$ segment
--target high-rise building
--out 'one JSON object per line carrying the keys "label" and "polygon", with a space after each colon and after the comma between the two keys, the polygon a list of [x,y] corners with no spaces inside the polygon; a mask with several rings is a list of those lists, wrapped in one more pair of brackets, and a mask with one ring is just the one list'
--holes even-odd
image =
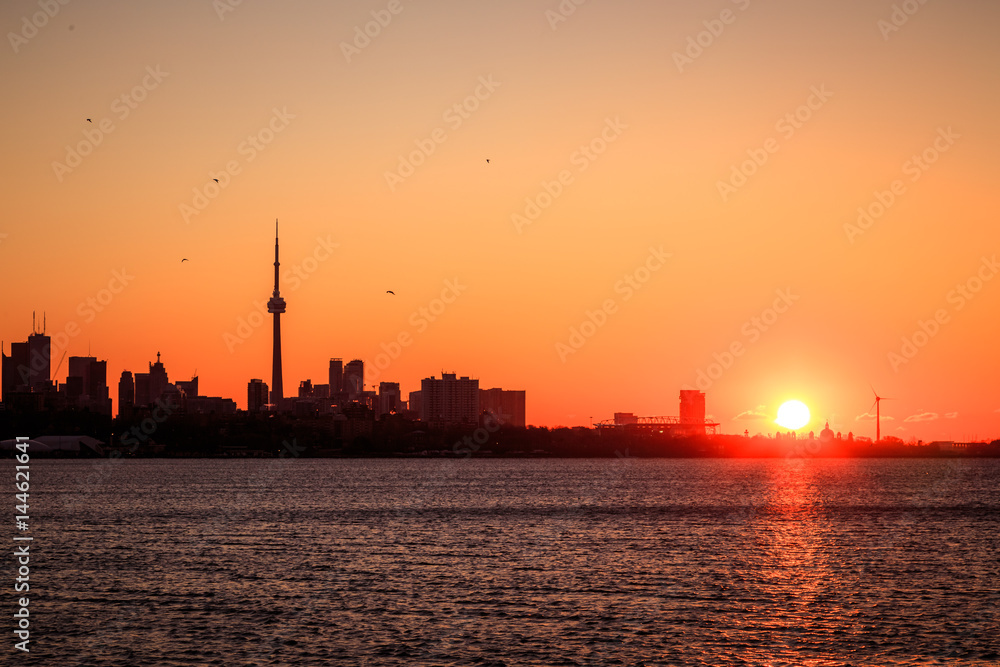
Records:
{"label": "high-rise building", "polygon": [[133,412],[135,401],[135,386],[133,376],[130,371],[124,370],[121,375],[118,387],[118,413],[119,417],[130,418]]}
{"label": "high-rise building", "polygon": [[685,431],[694,435],[705,435],[705,417],[706,413],[704,392],[696,390],[680,390],[680,412],[679,419]]}
{"label": "high-rise building", "polygon": [[329,364],[329,379],[330,395],[336,394],[344,390],[344,372],[342,359],[338,358],[331,358]]}
{"label": "high-rise building", "polygon": [[378,407],[378,393],[372,389],[367,391],[363,391],[353,400],[362,405],[370,409],[374,413]]}
{"label": "high-rise building", "polygon": [[107,360],[97,360],[91,363],[91,370],[89,384],[92,395],[96,393],[102,393],[107,386]]}
{"label": "high-rise building", "polygon": [[50,356],[51,338],[43,333],[34,332],[28,337],[27,346],[28,351],[29,379],[28,384],[32,392],[44,392],[52,389]]}
{"label": "high-rise building", "polygon": [[251,379],[248,385],[248,411],[252,413],[262,411],[268,402],[268,386],[260,379]]}
{"label": "high-rise building", "polygon": [[107,361],[99,361],[94,357],[84,357],[74,356],[69,358],[69,368],[66,383],[65,397],[75,406],[111,416],[111,403],[107,381]]}
{"label": "high-rise building", "polygon": [[274,288],[272,296],[268,303],[268,312],[273,314],[273,344],[272,367],[271,402],[277,408],[284,397],[283,393],[281,351],[280,326],[280,314],[285,312],[285,301],[281,298],[279,290],[279,257],[278,234],[278,223],[276,219],[275,257],[274,266]]}
{"label": "high-rise building", "polygon": [[92,401],[107,401],[107,414],[110,414],[110,394],[109,387],[107,383],[107,360],[96,360],[91,363],[90,369],[90,373],[87,384],[87,391]]}
{"label": "high-rise building", "polygon": [[69,363],[67,379],[67,384],[71,384],[71,379],[75,378],[80,380],[78,384],[81,390],[81,394],[86,395],[90,386],[90,376],[91,364],[98,360],[94,357],[71,356],[68,361]]}
{"label": "high-rise building", "polygon": [[488,412],[498,421],[503,424],[522,427],[526,426],[525,415],[525,390],[505,390],[497,388],[480,390],[480,403],[479,408],[481,412]]}
{"label": "high-rise building", "polygon": [[413,413],[415,413],[418,418],[422,418],[422,392],[418,390],[409,392],[408,397],[408,409]]}
{"label": "high-rise building", "polygon": [[168,388],[169,382],[168,376],[164,366],[160,360],[161,353],[157,352],[157,362],[149,364],[149,379],[150,403],[154,403],[158,399],[165,393]]}
{"label": "high-rise building", "polygon": [[379,382],[378,407],[377,415],[380,416],[401,411],[401,396],[399,383],[391,382]]}
{"label": "high-rise building", "polygon": [[313,386],[310,378],[305,380],[301,381],[298,389],[298,398],[307,398],[313,396]]}
{"label": "high-rise building", "polygon": [[12,342],[10,346],[11,353],[9,357],[5,358],[5,368],[9,367],[11,373],[5,373],[10,379],[10,385],[5,388],[7,392],[24,392],[31,391],[34,378],[34,373],[31,367],[31,356],[28,341],[23,342]]}
{"label": "high-rise building", "polygon": [[197,396],[186,397],[182,401],[183,411],[189,414],[207,414],[232,415],[236,413],[236,402],[232,399],[219,397]]}
{"label": "high-rise building", "polygon": [[146,373],[135,373],[134,377],[135,387],[135,398],[133,407],[140,407],[144,408],[149,406],[153,401],[151,397],[150,386],[150,377],[148,372]]}
{"label": "high-rise building", "polygon": [[457,378],[455,373],[443,373],[441,379],[426,378],[421,381],[422,406],[421,419],[426,422],[441,425],[454,425],[461,424],[472,425],[478,423],[479,411],[479,380],[466,377]]}
{"label": "high-rise building", "polygon": [[199,396],[198,377],[194,376],[190,381],[178,381],[174,384],[184,397],[195,397]]}
{"label": "high-rise building", "polygon": [[149,373],[136,373],[134,377],[135,385],[135,408],[149,408],[169,390],[176,390],[169,382],[168,376],[164,366],[160,360],[161,353],[157,352],[157,362],[149,364]]}
{"label": "high-rise building", "polygon": [[86,398],[84,387],[84,378],[71,375],[67,377],[66,381],[60,390],[70,402],[71,404],[75,405]]}
{"label": "high-rise building", "polygon": [[11,356],[2,351],[2,345],[0,345],[0,361],[2,361],[2,370],[0,370],[0,400],[9,400],[8,395],[13,392],[17,391],[19,385],[23,384],[19,370],[19,366],[23,366],[27,370],[27,358],[17,358],[14,353],[15,349],[14,344],[11,344]]}
{"label": "high-rise building", "polygon": [[347,392],[351,400],[356,400],[363,394],[364,372],[364,362],[358,359],[354,359],[347,364],[344,370],[343,390]]}
{"label": "high-rise building", "polygon": [[48,392],[54,389],[51,377],[51,338],[44,333],[44,323],[42,333],[35,330],[36,325],[33,317],[33,329],[26,342],[11,342],[11,355],[2,355],[2,369],[0,375],[3,396],[10,392]]}

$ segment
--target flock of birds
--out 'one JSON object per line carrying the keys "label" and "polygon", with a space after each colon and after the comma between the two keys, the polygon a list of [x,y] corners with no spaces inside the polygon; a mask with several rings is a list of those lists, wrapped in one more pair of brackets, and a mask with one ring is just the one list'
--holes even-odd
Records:
{"label": "flock of birds", "polygon": [[[386,290],[386,293],[389,294],[395,295],[395,292],[391,290]],[[189,261],[189,258],[182,258],[181,263]],[[88,118],[85,120],[89,123],[92,123],[92,119]],[[487,158],[485,163],[489,164],[491,159]],[[218,183],[220,180],[213,178],[212,180]]]}

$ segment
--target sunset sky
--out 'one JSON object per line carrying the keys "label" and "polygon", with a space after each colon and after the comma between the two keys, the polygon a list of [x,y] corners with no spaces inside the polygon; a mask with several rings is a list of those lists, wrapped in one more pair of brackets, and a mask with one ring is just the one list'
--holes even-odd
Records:
{"label": "sunset sky", "polygon": [[526,389],[529,424],[583,426],[619,411],[676,416],[680,387],[706,389],[708,410],[727,433],[774,432],[777,406],[794,397],[811,407],[814,427],[874,436],[871,384],[884,396],[882,434],[925,439],[1000,438],[1000,409],[998,155],[1000,144],[1000,4],[986,0],[798,2],[792,0],[483,2],[185,0],[159,3],[12,1],[3,3],[3,219],[0,223],[0,332],[5,348],[30,334],[32,311],[47,314],[47,334],[79,329],[63,348],[54,341],[53,369],[64,352],[107,359],[112,398],[122,369],[143,372],[159,351],[172,381],[199,374],[201,393],[245,402],[249,378],[270,380],[271,322],[255,315],[272,290],[274,221],[281,225],[284,385],[289,396],[303,379],[325,384],[329,357],[361,358],[369,365],[403,333],[412,340],[371,380],[400,382],[404,395],[441,371],[478,377],[482,388]]}

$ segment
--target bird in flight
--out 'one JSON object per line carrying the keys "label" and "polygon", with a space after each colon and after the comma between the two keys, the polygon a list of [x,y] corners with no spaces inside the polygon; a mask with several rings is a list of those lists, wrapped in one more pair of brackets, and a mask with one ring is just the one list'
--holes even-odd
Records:
{"label": "bird in flight", "polygon": [[181,261],[182,263],[186,261],[190,261],[186,258],[183,258]]}
{"label": "bird in flight", "polygon": [[395,295],[395,293],[391,290],[387,290],[386,293]]}
{"label": "bird in flight", "polygon": [[92,120],[89,118],[85,119],[88,121],[86,122],[92,123]]}
{"label": "bird in flight", "polygon": [[212,179],[217,183],[220,181],[217,179]]}
{"label": "bird in flight", "polygon": [[489,165],[490,162],[490,159],[487,158],[486,161]]}

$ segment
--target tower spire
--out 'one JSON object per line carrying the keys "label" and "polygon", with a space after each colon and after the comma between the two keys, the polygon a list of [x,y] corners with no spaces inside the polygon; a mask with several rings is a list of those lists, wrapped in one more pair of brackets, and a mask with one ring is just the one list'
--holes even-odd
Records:
{"label": "tower spire", "polygon": [[276,218],[275,228],[274,291],[268,303],[268,312],[273,314],[273,347],[272,368],[271,403],[277,408],[283,397],[280,327],[280,314],[285,312],[285,303],[279,293],[279,265],[278,221]]}
{"label": "tower spire", "polygon": [[276,218],[275,256],[275,263],[274,261],[275,273],[274,290],[273,294],[275,297],[279,296],[279,252],[278,229],[278,222]]}

